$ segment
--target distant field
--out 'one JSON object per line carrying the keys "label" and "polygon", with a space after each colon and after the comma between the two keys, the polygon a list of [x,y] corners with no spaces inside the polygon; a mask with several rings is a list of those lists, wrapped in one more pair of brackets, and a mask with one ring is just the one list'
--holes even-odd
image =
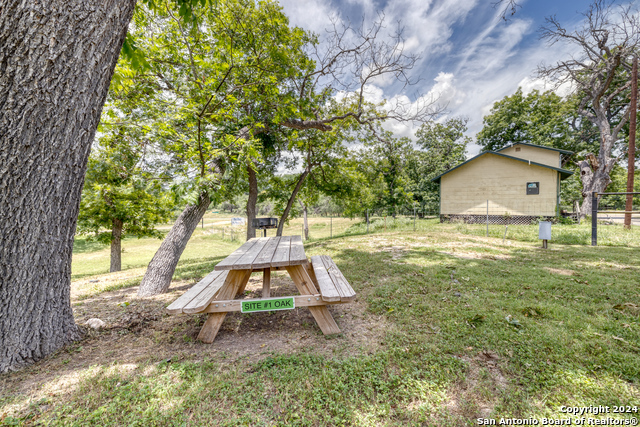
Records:
{"label": "distant field", "polygon": [[[231,220],[233,216],[207,213],[204,218],[204,226],[198,225],[180,260],[185,261],[219,255],[226,255],[242,244],[246,238],[246,226],[231,226]],[[76,236],[72,265],[72,279],[107,273],[109,269],[110,248],[106,245],[91,241],[85,236]],[[122,241],[122,269],[126,270],[146,267],[161,243],[161,239],[145,238],[141,239],[129,238]],[[359,221],[342,218],[309,218],[310,236],[314,238],[328,237],[332,234],[344,233],[348,228]],[[302,235],[302,219],[298,218],[290,221],[284,230],[284,235]],[[167,224],[157,227],[164,232],[169,232],[172,224]],[[275,229],[268,229],[267,236],[275,236]],[[263,236],[260,229],[258,235]]]}
{"label": "distant field", "polygon": [[[204,219],[204,228],[200,224],[195,231],[181,258],[184,262],[205,257],[228,254],[245,241],[246,233],[245,226],[231,226],[231,215],[207,213]],[[419,219],[415,221],[411,218],[404,217],[392,218],[373,217],[368,227],[369,233],[381,233],[387,231],[418,231],[444,231],[479,236],[486,235],[486,226],[481,224],[440,224],[437,219]],[[89,241],[86,237],[78,236],[75,241],[72,268],[72,279],[107,273],[109,269],[109,246]],[[309,236],[312,241],[336,236],[366,234],[367,226],[362,218],[355,219],[320,217],[309,217]],[[144,268],[150,261],[162,241],[158,239],[133,239],[123,240],[122,269],[126,270]],[[640,226],[634,226],[631,231],[625,230],[620,223],[599,225],[598,244],[604,246],[617,246],[640,247]],[[557,224],[552,227],[552,244],[591,245],[591,223],[583,220],[582,224],[564,225]],[[508,241],[538,242],[538,227],[534,225],[511,225],[507,227],[499,225],[489,225],[489,236],[503,238]],[[303,235],[302,218],[294,218],[286,225],[284,231],[284,235]],[[168,224],[158,228],[167,232],[172,225]],[[268,229],[267,236],[274,236],[276,229]],[[262,237],[262,230],[258,230],[258,235]]]}

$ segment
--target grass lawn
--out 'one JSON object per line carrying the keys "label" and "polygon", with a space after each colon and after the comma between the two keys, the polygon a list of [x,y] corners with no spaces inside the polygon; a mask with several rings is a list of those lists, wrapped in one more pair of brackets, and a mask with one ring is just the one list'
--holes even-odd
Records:
{"label": "grass lawn", "polygon": [[[214,344],[204,344],[194,340],[205,316],[168,316],[163,309],[242,242],[222,240],[211,228],[197,229],[178,267],[170,293],[146,300],[136,299],[134,288],[160,241],[126,239],[122,273],[108,274],[108,249],[82,240],[77,241],[73,262],[72,303],[79,325],[96,316],[106,321],[107,328],[88,332],[83,340],[19,372],[0,376],[0,425],[155,426],[189,425],[260,426],[264,425],[451,426],[478,425],[477,418],[537,418],[568,418],[561,406],[640,406],[640,254],[638,232],[607,227],[599,240],[609,246],[590,247],[581,243],[588,225],[555,227],[550,249],[541,250],[536,227],[510,228],[503,244],[504,227],[493,226],[487,239],[484,227],[419,220],[414,233],[411,222],[387,224],[387,232],[377,223],[376,234],[362,235],[362,226],[343,219],[336,224],[352,234],[331,240],[321,238],[327,219],[317,219],[315,239],[305,243],[307,255],[330,254],[358,294],[357,302],[330,308],[343,334],[324,337],[306,309],[266,313],[228,315]],[[284,274],[273,275],[274,294],[289,292],[292,286]],[[589,417],[639,418],[638,412],[585,415]],[[259,276],[253,277],[247,289],[252,295],[260,292]]]}

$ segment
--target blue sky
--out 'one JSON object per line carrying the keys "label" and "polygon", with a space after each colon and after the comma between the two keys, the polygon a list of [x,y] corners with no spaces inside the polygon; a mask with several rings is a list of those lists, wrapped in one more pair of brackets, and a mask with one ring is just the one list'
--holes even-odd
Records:
{"label": "blue sky", "polygon": [[[398,86],[388,81],[378,82],[370,90],[372,100],[390,99],[404,95],[413,101],[416,92],[437,95],[442,105],[446,105],[449,116],[464,116],[469,118],[469,136],[475,137],[482,127],[482,117],[488,114],[494,102],[515,92],[520,85],[524,91],[552,89],[535,77],[536,66],[542,62],[553,63],[570,55],[571,51],[564,45],[549,46],[539,38],[538,30],[547,16],[554,15],[569,28],[579,24],[589,2],[572,0],[536,0],[520,1],[521,8],[506,22],[499,17],[499,11],[492,6],[494,0],[410,0],[388,1],[362,0],[337,1],[327,0],[279,0],[293,24],[320,34],[330,23],[331,16],[356,23],[373,21],[379,12],[383,12],[387,23],[400,21],[405,29],[405,49],[421,55],[422,59],[414,72],[422,78],[418,86],[401,92]],[[416,128],[405,124],[391,123],[385,126],[400,136],[412,136]],[[480,148],[475,145],[468,148],[468,155],[475,155]]]}

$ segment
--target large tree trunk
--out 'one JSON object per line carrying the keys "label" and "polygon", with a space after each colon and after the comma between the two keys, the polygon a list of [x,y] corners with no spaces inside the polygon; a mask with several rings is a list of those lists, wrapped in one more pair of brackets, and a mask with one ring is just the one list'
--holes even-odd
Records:
{"label": "large tree trunk", "polygon": [[248,174],[249,188],[249,192],[247,204],[246,208],[247,218],[247,240],[256,237],[256,230],[253,224],[253,221],[256,217],[256,208],[258,192],[258,186],[256,174],[255,170],[249,164],[247,167]]}
{"label": "large tree trunk", "polygon": [[169,232],[151,261],[149,265],[138,290],[138,296],[145,297],[156,295],[166,292],[170,286],[171,280],[180,257],[186,246],[191,236],[207,209],[210,203],[210,197],[205,193],[201,193],[196,204],[187,206],[178,218]]}
{"label": "large tree trunk", "polygon": [[80,198],[88,156],[111,79],[135,4],[135,0],[107,0],[96,2],[80,0],[0,1],[0,349],[0,373],[12,370],[46,356],[81,336],[74,321],[70,301],[71,258]]}
{"label": "large tree trunk", "polygon": [[588,160],[583,160],[578,163],[580,170],[580,177],[583,187],[582,193],[583,199],[580,215],[583,218],[592,214],[592,192],[602,193],[611,182],[610,173],[615,163],[615,159],[609,159],[604,156],[599,156],[597,160],[591,153],[587,155]]}
{"label": "large tree trunk", "polygon": [[276,236],[282,236],[284,224],[287,219],[296,197],[301,188],[304,181],[309,173],[307,168],[300,176],[296,185],[290,197],[283,213],[280,219],[278,226]]}
{"label": "large tree trunk", "polygon": [[110,255],[110,272],[116,272],[121,271],[121,239],[123,226],[123,222],[118,219],[113,219],[112,222],[111,252]]}
{"label": "large tree trunk", "polygon": [[593,154],[589,153],[585,156],[586,160],[582,160],[578,164],[580,168],[580,176],[583,186],[582,194],[583,200],[580,216],[584,217],[591,214],[592,206],[592,192],[596,192],[600,193],[605,191],[607,186],[611,183],[610,173],[615,165],[617,159],[611,157],[614,144],[626,120],[623,120],[612,129],[608,117],[606,108],[599,101],[592,103],[595,115],[589,119],[597,126],[600,132],[600,145],[597,157]]}

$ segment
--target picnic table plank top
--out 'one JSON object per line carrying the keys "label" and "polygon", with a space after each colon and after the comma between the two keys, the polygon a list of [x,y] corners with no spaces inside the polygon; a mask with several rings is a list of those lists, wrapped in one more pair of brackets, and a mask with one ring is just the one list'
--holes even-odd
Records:
{"label": "picnic table plank top", "polygon": [[308,261],[305,254],[301,236],[275,236],[277,237],[255,238],[249,240],[217,265],[215,266],[214,270],[234,270],[257,269],[279,267],[306,264]]}
{"label": "picnic table plank top", "polygon": [[237,260],[245,254],[257,241],[257,239],[250,239],[238,249],[228,256],[222,261],[215,266],[214,270],[230,270],[234,269],[233,266]]}
{"label": "picnic table plank top", "polygon": [[248,269],[252,269],[253,263],[260,254],[270,238],[258,238],[244,254],[240,257],[237,260],[233,265],[233,270]]}
{"label": "picnic table plank top", "polygon": [[287,266],[289,261],[290,248],[291,240],[291,236],[282,236],[274,252],[271,262],[271,267]]}
{"label": "picnic table plank top", "polygon": [[308,261],[305,254],[301,236],[292,236],[291,240],[290,261],[290,265],[298,265],[307,263]]}
{"label": "picnic table plank top", "polygon": [[271,262],[275,254],[275,252],[281,239],[279,236],[274,238],[269,238],[269,239],[258,256],[257,256],[253,262],[253,268],[266,268],[271,266]]}

